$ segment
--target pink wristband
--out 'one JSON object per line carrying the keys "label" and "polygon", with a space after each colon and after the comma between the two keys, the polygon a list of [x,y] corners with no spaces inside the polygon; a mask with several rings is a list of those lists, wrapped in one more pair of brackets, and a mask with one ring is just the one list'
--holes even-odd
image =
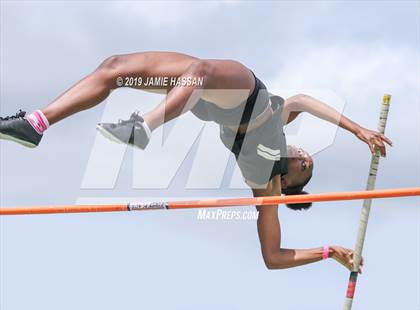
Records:
{"label": "pink wristband", "polygon": [[328,259],[329,257],[329,246],[325,246],[323,247],[322,258],[324,259]]}

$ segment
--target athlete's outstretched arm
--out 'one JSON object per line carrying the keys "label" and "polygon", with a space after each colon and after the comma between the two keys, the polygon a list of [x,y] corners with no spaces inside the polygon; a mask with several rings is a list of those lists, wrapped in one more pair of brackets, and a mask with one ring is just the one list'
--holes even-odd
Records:
{"label": "athlete's outstretched arm", "polygon": [[286,249],[280,247],[280,226],[278,216],[278,208],[277,204],[272,206],[257,206],[259,213],[258,222],[258,232],[261,245],[261,249],[265,264],[268,269],[281,269],[294,267],[315,262],[322,260],[322,256],[323,248],[305,249]]}
{"label": "athlete's outstretched arm", "polygon": [[[268,269],[282,269],[289,268],[316,262],[322,260],[323,247],[308,249],[287,249],[281,247],[281,230],[278,215],[278,205],[266,206],[256,206],[259,213],[257,224],[262,253],[265,264]],[[353,251],[337,246],[330,246],[329,257],[333,258],[347,268],[351,270],[353,261]],[[252,189],[255,197],[261,196],[279,195],[273,188],[279,188],[279,186],[272,186],[280,180],[275,180],[269,183],[267,189]]]}
{"label": "athlete's outstretched arm", "polygon": [[291,123],[301,112],[307,112],[317,117],[332,123],[336,124],[357,136],[363,142],[367,143],[372,153],[374,153],[375,146],[380,149],[382,155],[386,156],[385,142],[392,147],[392,141],[383,134],[364,128],[321,101],[307,95],[300,94],[289,98],[285,101],[282,117],[283,124]]}

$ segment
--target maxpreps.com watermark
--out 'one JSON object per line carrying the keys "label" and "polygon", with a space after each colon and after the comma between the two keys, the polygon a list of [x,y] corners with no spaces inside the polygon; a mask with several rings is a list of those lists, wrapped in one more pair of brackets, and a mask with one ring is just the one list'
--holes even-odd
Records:
{"label": "maxpreps.com watermark", "polygon": [[257,210],[250,211],[252,210],[246,211],[233,210],[223,209],[200,209],[197,213],[197,219],[200,220],[257,220],[259,213]]}

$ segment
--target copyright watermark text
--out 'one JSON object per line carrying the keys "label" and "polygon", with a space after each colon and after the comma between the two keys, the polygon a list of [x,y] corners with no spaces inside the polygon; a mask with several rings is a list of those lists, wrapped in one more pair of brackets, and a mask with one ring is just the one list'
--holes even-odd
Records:
{"label": "copyright watermark text", "polygon": [[203,86],[204,82],[204,77],[166,77],[157,76],[155,77],[118,77],[116,80],[116,85],[119,87],[163,87],[190,86]]}

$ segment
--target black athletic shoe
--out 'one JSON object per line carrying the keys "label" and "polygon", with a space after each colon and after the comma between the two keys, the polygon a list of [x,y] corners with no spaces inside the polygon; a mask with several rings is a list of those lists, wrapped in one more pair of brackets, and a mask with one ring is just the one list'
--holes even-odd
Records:
{"label": "black athletic shoe", "polygon": [[0,139],[8,140],[16,142],[24,146],[32,148],[37,147],[43,135],[38,133],[29,123],[25,118],[26,112],[19,110],[16,115],[4,117],[0,117]]}
{"label": "black athletic shoe", "polygon": [[145,127],[144,120],[139,114],[139,112],[133,112],[129,120],[121,120],[117,123],[99,123],[97,126],[97,130],[104,136],[114,142],[126,144],[133,145],[143,150],[145,149],[150,140],[150,136],[151,134],[147,127]]}

